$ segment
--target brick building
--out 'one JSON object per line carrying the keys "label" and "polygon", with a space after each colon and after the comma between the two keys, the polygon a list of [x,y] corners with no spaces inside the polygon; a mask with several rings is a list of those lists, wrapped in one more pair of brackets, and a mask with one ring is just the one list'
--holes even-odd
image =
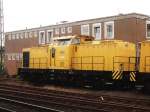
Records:
{"label": "brick building", "polygon": [[21,64],[22,54],[22,49],[34,46],[37,46],[50,43],[52,38],[58,37],[60,36],[73,35],[77,34],[80,35],[89,35],[95,37],[95,40],[114,39],[124,40],[127,41],[136,43],[150,38],[150,17],[146,15],[134,13],[129,13],[131,14],[122,14],[114,16],[99,18],[80,21],[73,22],[69,23],[62,23],[60,24],[47,26],[35,28],[16,31],[8,32],[5,33],[5,67],[9,75],[15,75],[17,72],[17,68],[22,65]]}

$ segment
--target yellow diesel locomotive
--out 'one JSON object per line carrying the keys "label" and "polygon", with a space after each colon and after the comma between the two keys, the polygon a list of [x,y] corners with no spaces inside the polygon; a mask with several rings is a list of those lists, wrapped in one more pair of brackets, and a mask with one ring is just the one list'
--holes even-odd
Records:
{"label": "yellow diesel locomotive", "polygon": [[54,38],[52,44],[45,45],[37,47],[27,48],[23,49],[23,56],[22,67],[18,71],[19,75],[24,79],[32,81],[49,81],[57,83],[66,83],[78,85],[82,85],[89,84],[95,86],[103,87],[109,84],[118,85],[118,84],[122,86],[126,84],[132,83],[136,81],[136,73],[137,69],[136,62],[137,61],[136,54],[136,46],[132,43],[119,40],[108,40],[94,41],[92,37],[84,36],[78,36],[69,36]]}
{"label": "yellow diesel locomotive", "polygon": [[150,41],[148,40],[141,42],[140,45],[139,49],[136,49],[136,51],[140,53],[138,53],[139,55],[139,62],[138,60],[136,64],[138,67],[138,69],[135,76],[136,76],[136,85],[139,85],[143,87],[144,91],[148,92],[149,94],[150,92]]}

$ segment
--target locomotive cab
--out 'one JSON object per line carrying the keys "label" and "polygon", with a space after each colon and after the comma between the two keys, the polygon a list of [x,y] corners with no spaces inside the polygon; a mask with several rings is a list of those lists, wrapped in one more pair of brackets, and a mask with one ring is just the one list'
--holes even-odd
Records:
{"label": "locomotive cab", "polygon": [[72,68],[71,63],[71,59],[73,56],[73,52],[75,48],[75,45],[81,44],[80,43],[85,41],[86,38],[80,38],[77,36],[65,36],[67,37],[62,37],[54,38],[53,43],[53,45],[49,45],[50,55],[50,64],[49,68],[52,69],[72,69],[71,66]]}

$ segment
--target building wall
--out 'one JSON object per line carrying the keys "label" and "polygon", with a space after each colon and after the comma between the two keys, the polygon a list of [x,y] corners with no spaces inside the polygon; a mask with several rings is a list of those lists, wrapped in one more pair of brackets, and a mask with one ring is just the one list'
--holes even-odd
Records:
{"label": "building wall", "polygon": [[[89,26],[89,32],[90,36],[92,36],[92,32],[93,24],[97,23],[101,23],[101,38],[102,40],[106,39],[105,36],[105,22],[114,21],[114,39],[125,40],[125,41],[134,42],[139,42],[145,40],[146,34],[146,19],[142,19],[134,17],[126,18],[125,16],[124,18],[112,20],[109,18],[103,19],[105,18],[99,19],[97,19],[91,22],[88,21],[76,22],[73,24],[63,24],[55,26],[41,27],[42,28],[29,29],[21,31],[10,32],[6,33],[5,52],[5,67],[9,75],[13,75],[17,73],[17,68],[22,66],[21,65],[22,55],[21,56],[22,50],[23,48],[27,48],[40,45],[39,44],[39,32],[41,31],[45,31],[45,38],[48,38],[47,37],[47,32],[48,30],[52,30],[53,32],[53,37],[63,36],[70,35],[80,35],[81,33],[81,25],[85,25],[88,24]],[[16,39],[9,39],[9,35],[20,33],[21,32],[27,32],[27,38],[23,33],[24,37]],[[72,27],[72,33],[68,33],[67,30],[68,27]],[[36,36],[30,36],[28,32],[35,32],[36,34]],[[62,34],[61,32],[61,28],[65,28],[65,34]],[[59,34],[55,34],[55,30],[58,29],[59,29]],[[45,40],[45,44],[47,44],[46,41],[46,39]],[[17,56],[17,59],[14,59],[14,57],[16,58]]]}
{"label": "building wall", "polygon": [[128,19],[124,19],[115,21],[115,37],[116,39],[125,40],[127,41],[136,43],[142,41],[146,39],[146,21],[141,19],[134,18],[130,18]]}
{"label": "building wall", "polygon": [[[5,43],[5,47],[6,45],[5,50],[5,60],[4,58],[5,62],[5,68],[8,74],[13,75],[17,73],[17,68],[21,66],[22,56],[19,54],[22,54],[22,49],[25,48],[36,46],[38,46],[38,37],[34,37],[32,38],[20,39],[8,40],[8,38],[6,38]],[[9,59],[11,60],[7,59],[10,58],[7,56],[11,56],[16,57],[16,55],[19,55],[19,58],[17,59]]]}

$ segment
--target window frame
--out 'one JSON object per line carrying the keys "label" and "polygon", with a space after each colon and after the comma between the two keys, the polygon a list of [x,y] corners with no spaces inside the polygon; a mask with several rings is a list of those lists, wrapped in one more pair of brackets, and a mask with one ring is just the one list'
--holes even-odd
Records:
{"label": "window frame", "polygon": [[16,39],[19,39],[19,33],[16,33]]}
{"label": "window frame", "polygon": [[146,21],[146,39],[150,39],[150,36],[148,36],[147,27],[148,24],[150,24],[150,20]]}
{"label": "window frame", "polygon": [[[39,44],[45,44],[45,38],[45,31],[39,31]],[[41,41],[41,37],[40,39],[41,33],[44,33],[43,37],[44,39],[43,41],[44,41],[44,42],[42,42]]]}
{"label": "window frame", "polygon": [[58,35],[60,34],[60,29],[59,28],[55,28],[55,34]]}
{"label": "window frame", "polygon": [[[81,25],[81,35],[89,36],[90,34],[90,28],[89,24],[83,24],[85,25]],[[83,30],[83,28],[87,27],[88,31],[86,34]]]}
{"label": "window frame", "polygon": [[[101,40],[102,38],[102,27],[101,23],[94,23],[92,26],[92,35],[95,39],[96,40]],[[99,26],[100,28],[100,35],[98,39],[96,39],[94,32],[94,28]]]}
{"label": "window frame", "polygon": [[15,53],[11,53],[11,60],[15,61],[16,60],[16,56]]}
{"label": "window frame", "polygon": [[7,55],[7,59],[8,61],[12,60],[12,58],[11,53],[8,53]]}
{"label": "window frame", "polygon": [[24,32],[25,38],[26,40],[28,37],[28,32]]}
{"label": "window frame", "polygon": [[68,34],[72,33],[72,27],[70,26],[68,27],[67,28],[67,32]]}
{"label": "window frame", "polygon": [[12,34],[8,34],[8,40],[11,40],[12,38]]}
{"label": "window frame", "polygon": [[63,27],[61,29],[61,34],[65,34],[66,33],[66,29],[67,28]]}
{"label": "window frame", "polygon": [[36,37],[38,36],[37,31],[33,31],[33,37],[37,38]]}
{"label": "window frame", "polygon": [[33,36],[33,32],[31,30],[29,33],[28,31],[29,38],[32,38]]}
{"label": "window frame", "polygon": [[[107,21],[109,22],[105,22],[104,25],[104,33],[105,37],[103,38],[108,39],[114,39],[114,30],[115,32],[114,25],[114,21]],[[107,29],[107,25],[112,25],[112,36],[110,37],[108,37]]]}
{"label": "window frame", "polygon": [[48,35],[49,37],[49,32],[51,32],[52,34],[51,33],[52,37],[50,38],[53,38],[53,34],[53,30],[47,30],[46,42],[49,43],[52,41],[47,38],[49,38]]}
{"label": "window frame", "polygon": [[12,34],[12,40],[15,40],[16,38],[16,34]]}

